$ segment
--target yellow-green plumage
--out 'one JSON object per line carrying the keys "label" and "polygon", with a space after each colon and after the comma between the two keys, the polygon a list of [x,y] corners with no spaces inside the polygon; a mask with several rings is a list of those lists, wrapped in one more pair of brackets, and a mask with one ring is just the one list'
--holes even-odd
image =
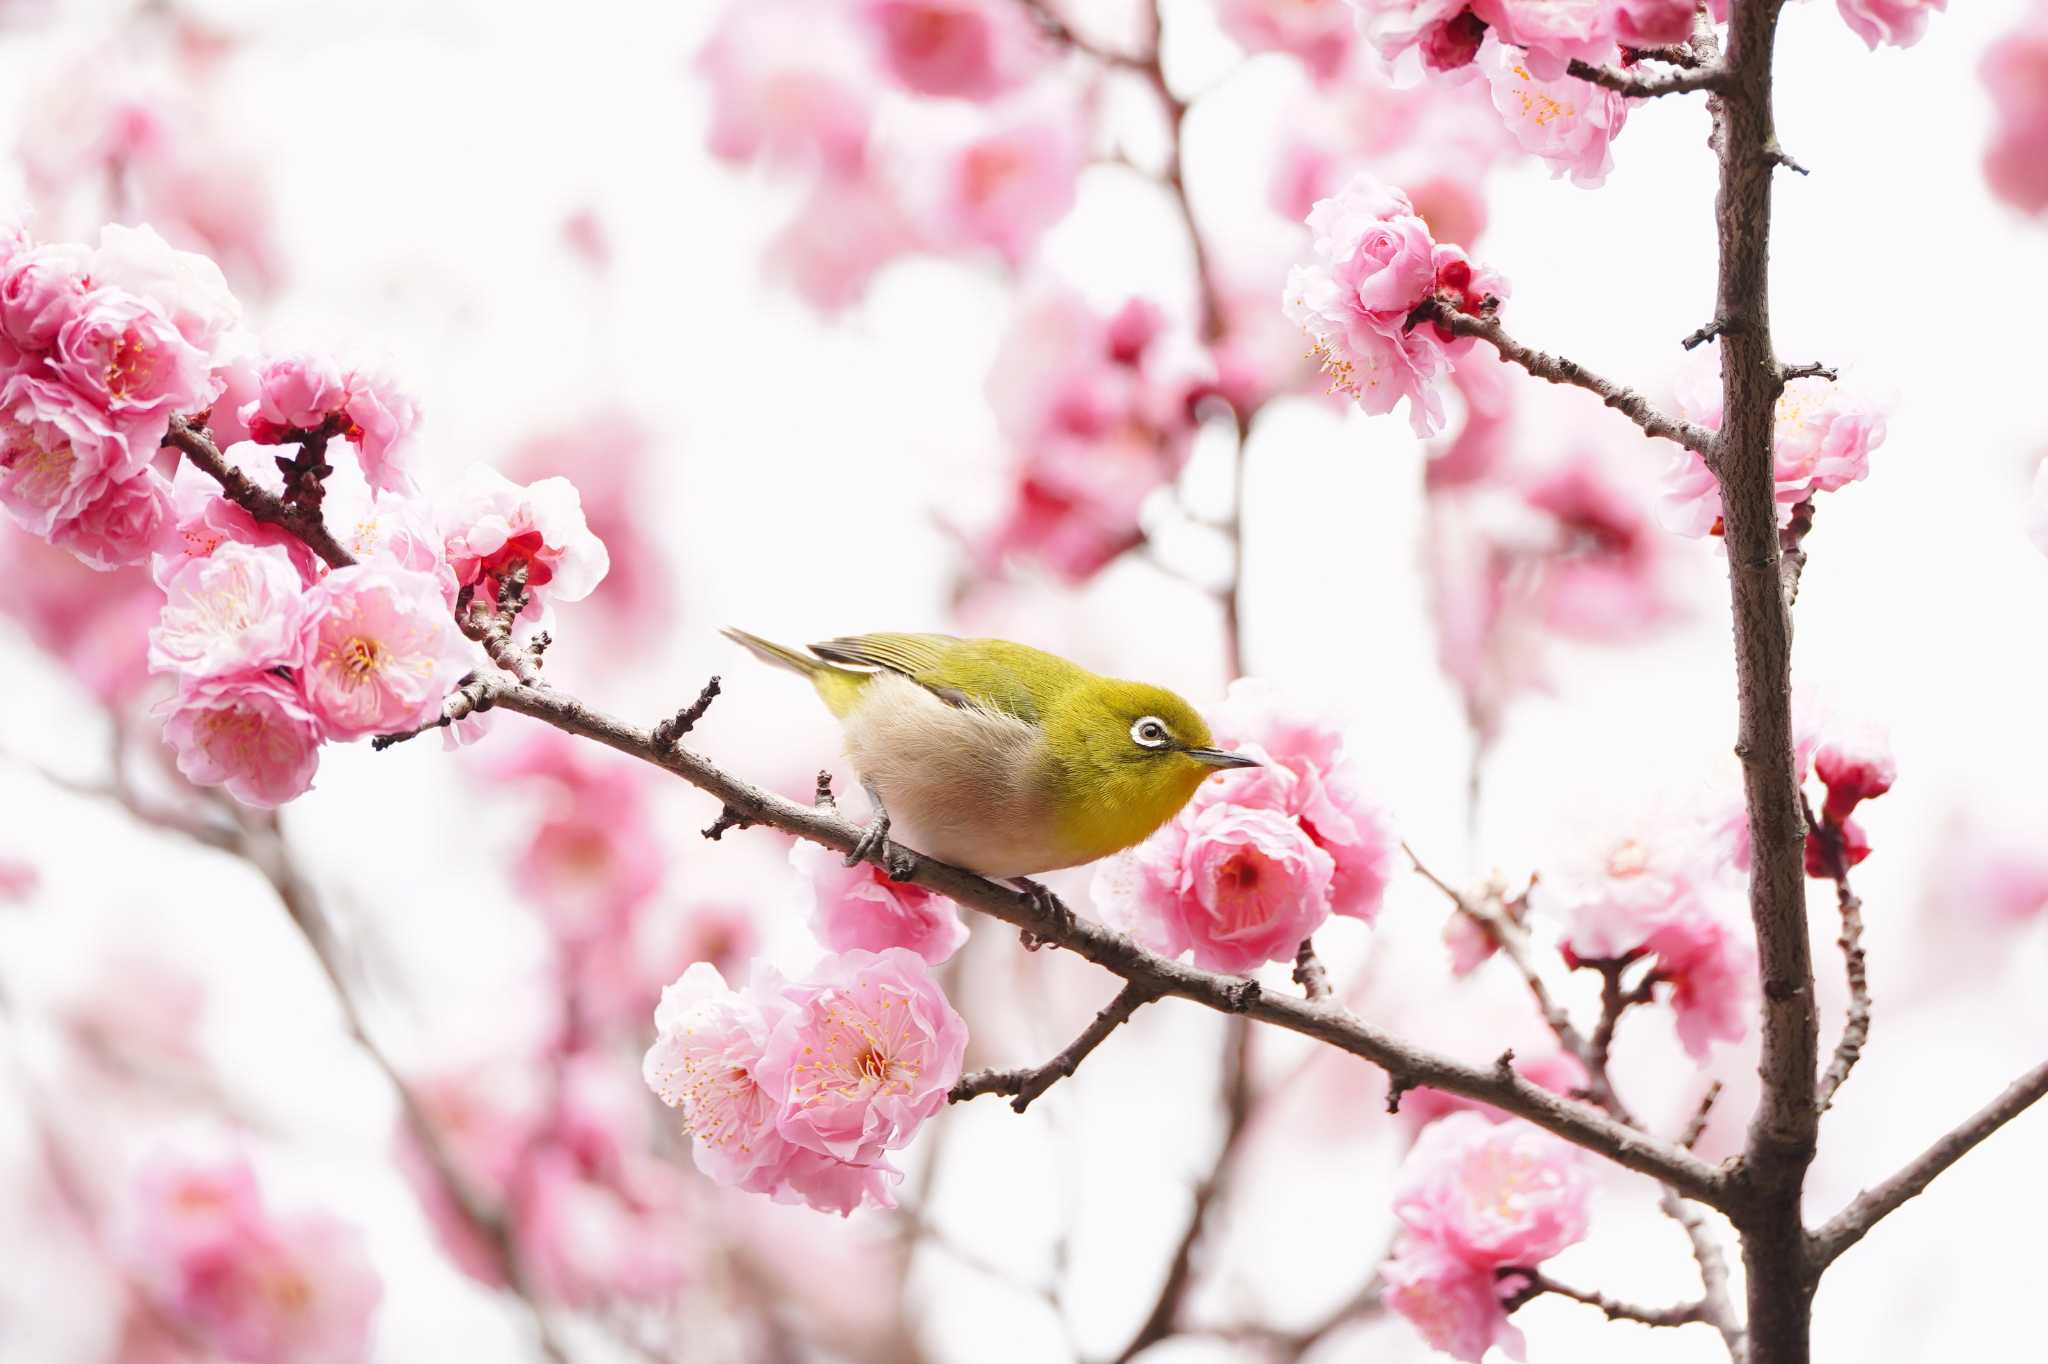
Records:
{"label": "yellow-green plumage", "polygon": [[[1003,640],[965,640],[938,634],[874,634],[828,640],[801,653],[734,629],[726,634],[763,659],[807,677],[846,731],[849,757],[891,815],[895,838],[914,849],[992,876],[1021,876],[1092,861],[1140,842],[1179,810],[1214,769],[1246,762],[1212,749],[1209,728],[1192,706],[1170,691],[1152,685],[1102,677],[1055,655]],[[1148,723],[1162,732],[1156,743],[1140,737]]]}

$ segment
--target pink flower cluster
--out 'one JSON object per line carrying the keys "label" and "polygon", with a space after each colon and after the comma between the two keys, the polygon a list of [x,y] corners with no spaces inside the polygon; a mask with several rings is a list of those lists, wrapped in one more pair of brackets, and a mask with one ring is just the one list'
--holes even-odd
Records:
{"label": "pink flower cluster", "polygon": [[1070,290],[1049,288],[1027,299],[1003,341],[986,388],[1000,430],[1018,457],[1006,505],[994,527],[973,536],[980,568],[991,574],[1012,559],[1032,562],[1071,582],[1082,583],[1143,540],[1138,514],[1147,499],[1178,476],[1195,430],[1194,401],[1211,387],[1209,369],[1190,334],[1146,300],[1134,298],[1112,313],[1098,312]]}
{"label": "pink flower cluster", "polygon": [[244,1159],[198,1159],[161,1154],[141,1169],[130,1195],[121,1247],[122,1259],[155,1310],[209,1353],[250,1364],[354,1364],[367,1358],[372,1319],[382,1291],[357,1228],[320,1210],[278,1214],[265,1206],[253,1172]]}
{"label": "pink flower cluster", "polygon": [[1554,897],[1569,926],[1563,949],[1569,964],[1649,959],[1654,980],[1667,987],[1680,1041],[1695,1060],[1704,1060],[1715,1041],[1734,1042],[1744,1035],[1756,986],[1754,935],[1746,920],[1725,908],[1716,883],[1718,871],[1703,848],[1682,839],[1623,836],[1591,864],[1568,869],[1539,888],[1546,899]]}
{"label": "pink flower cluster", "polygon": [[1207,780],[1180,814],[1147,842],[1109,862],[1098,874],[1094,893],[1101,909],[1146,947],[1173,956],[1189,951],[1203,969],[1248,973],[1267,961],[1289,960],[1333,912],[1368,921],[1375,916],[1391,873],[1397,842],[1385,813],[1365,795],[1357,766],[1344,752],[1341,734],[1328,721],[1289,703],[1263,682],[1242,679],[1210,717],[1219,742],[1261,759],[1261,767],[1224,772]]}
{"label": "pink flower cluster", "polygon": [[[1870,453],[1883,443],[1886,434],[1885,409],[1875,398],[1853,386],[1814,375],[1787,383],[1775,411],[1774,444],[1776,496],[1780,525],[1788,524],[1797,505],[1823,492],[1837,491],[1868,476]],[[1680,449],[1667,470],[1658,516],[1667,529],[1693,537],[1720,533],[1722,506],[1718,484],[1698,453]],[[1687,419],[1710,430],[1718,429],[1723,418],[1718,362],[1713,369],[1696,369],[1678,385],[1678,407]]]}
{"label": "pink flower cluster", "polygon": [[1994,135],[1984,157],[1984,173],[1993,193],[2022,212],[2038,215],[2048,211],[2048,6],[2035,3],[2021,27],[2001,35],[1986,52],[1979,70],[1994,107]]}
{"label": "pink flower cluster", "polygon": [[1286,315],[1307,332],[1334,389],[1350,395],[1366,412],[1383,415],[1407,398],[1411,424],[1418,435],[1434,435],[1445,424],[1443,393],[1455,358],[1474,344],[1433,322],[1417,322],[1413,315],[1426,302],[1456,312],[1478,314],[1507,293],[1499,275],[1474,265],[1458,247],[1438,244],[1405,194],[1361,173],[1335,195],[1316,204],[1308,216],[1312,257],[1289,273],[1284,298]]}
{"label": "pink flower cluster", "polygon": [[1475,1364],[1496,1344],[1519,1359],[1522,1334],[1509,1323],[1500,1295],[1514,1283],[1506,1271],[1532,1268],[1583,1238],[1588,1227],[1591,1180],[1584,1152],[1519,1119],[1495,1124],[1478,1113],[1460,1111],[1427,1126],[1408,1155],[1397,1180],[1394,1208],[1404,1230],[1382,1272],[1389,1306],[1412,1324],[1432,1348]]}
{"label": "pink flower cluster", "polygon": [[173,250],[150,230],[108,226],[96,248],[65,244],[35,245],[19,233],[0,233],[0,505],[29,534],[59,544],[96,569],[138,564],[155,548],[169,518],[169,487],[152,462],[174,416],[205,410],[220,391],[212,372],[215,348],[238,319],[238,306],[210,261]]}
{"label": "pink flower cluster", "polygon": [[941,1108],[960,1073],[967,1028],[914,952],[894,946],[879,953],[857,950],[827,956],[803,982],[792,983],[759,962],[745,992],[731,990],[714,967],[699,962],[665,991],[655,1017],[658,1038],[646,1055],[643,1073],[654,1093],[685,1116],[698,1168],[715,1182],[845,1215],[862,1206],[892,1207],[895,1171],[885,1155],[908,1144],[924,1121]]}
{"label": "pink flower cluster", "polygon": [[847,867],[839,853],[801,839],[792,845],[789,859],[795,869],[808,924],[817,940],[830,951],[907,949],[931,966],[949,959],[967,940],[968,932],[953,901],[916,885],[895,882],[871,862]]}
{"label": "pink flower cluster", "polygon": [[[646,1153],[652,1139],[643,1094],[610,1055],[587,1051],[546,1057],[556,1076],[543,1101],[493,1071],[466,1067],[415,1082],[422,1106],[466,1188],[502,1217],[523,1267],[546,1298],[576,1306],[669,1300],[691,1271],[685,1187],[669,1164]],[[485,1285],[503,1287],[508,1277],[497,1248],[479,1236],[446,1184],[408,1135],[401,1135],[397,1158],[444,1250],[462,1271]]]}

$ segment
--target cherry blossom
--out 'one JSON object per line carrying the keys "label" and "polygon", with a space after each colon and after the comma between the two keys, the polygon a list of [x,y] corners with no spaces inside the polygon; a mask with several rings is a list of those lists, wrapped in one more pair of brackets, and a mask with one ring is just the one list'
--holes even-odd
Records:
{"label": "cherry blossom", "polygon": [[952,901],[920,887],[890,880],[880,868],[865,862],[847,868],[838,854],[817,844],[799,841],[791,847],[790,860],[798,874],[799,898],[813,933],[824,947],[833,951],[864,950],[876,953],[894,947],[910,950],[931,966],[949,959],[966,941],[969,933]]}
{"label": "cherry blossom", "polygon": [[329,737],[347,739],[414,728],[434,721],[446,696],[469,665],[470,652],[453,624],[440,586],[432,576],[373,562],[336,570],[311,589],[306,600],[306,661],[301,675],[306,702]]}
{"label": "cherry blossom", "polygon": [[90,267],[95,285],[114,286],[151,301],[192,347],[214,361],[221,360],[242,315],[241,305],[233,295],[219,266],[206,255],[174,249],[159,233],[147,225],[134,227],[111,223],[102,228]]}
{"label": "cherry blossom", "polygon": [[1813,771],[1827,789],[1821,817],[1828,822],[1845,821],[1859,803],[1886,794],[1896,780],[1896,764],[1885,736],[1875,725],[1833,725],[1814,751]]}
{"label": "cherry blossom", "polygon": [[411,434],[419,419],[416,402],[386,375],[376,370],[358,369],[348,373],[341,410],[350,423],[343,436],[353,445],[363,476],[373,490],[408,493],[416,490],[409,465]]}
{"label": "cherry blossom", "polygon": [[1470,59],[1478,38],[1467,41],[1464,36],[1481,23],[1463,0],[1344,0],[1357,13],[1359,31],[1382,56],[1390,60],[1420,46],[1425,64],[1438,71],[1454,69]]}

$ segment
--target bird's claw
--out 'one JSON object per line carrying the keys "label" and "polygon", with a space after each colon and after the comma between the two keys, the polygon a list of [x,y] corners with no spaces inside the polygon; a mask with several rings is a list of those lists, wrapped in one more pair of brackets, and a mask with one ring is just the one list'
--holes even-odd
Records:
{"label": "bird's claw", "polygon": [[893,847],[889,841],[890,820],[886,812],[878,810],[853,847],[844,857],[843,866],[852,867],[877,857],[878,853],[885,857]]}
{"label": "bird's claw", "polygon": [[1046,921],[1046,932],[1027,930],[1024,935],[1027,948],[1035,950],[1037,946],[1054,943],[1071,932],[1077,923],[1074,913],[1057,894],[1044,884],[1025,877],[1017,877],[1016,883],[1035,909]]}

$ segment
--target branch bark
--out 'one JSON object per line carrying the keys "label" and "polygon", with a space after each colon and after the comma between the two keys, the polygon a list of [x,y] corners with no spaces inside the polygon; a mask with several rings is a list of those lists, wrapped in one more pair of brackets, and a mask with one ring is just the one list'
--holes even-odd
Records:
{"label": "branch bark", "polygon": [[327,528],[316,506],[294,505],[260,487],[228,463],[203,425],[194,425],[181,417],[173,417],[165,441],[222,485],[230,498],[261,522],[276,525],[299,538],[331,567],[339,568],[354,564],[355,558],[334,539]]}
{"label": "branch bark", "polygon": [[1023,1114],[1031,1103],[1061,1078],[1071,1077],[1085,1058],[1118,1027],[1125,1023],[1140,1007],[1157,997],[1140,985],[1128,982],[1115,998],[1099,1012],[1084,1031],[1056,1056],[1041,1066],[1010,1069],[986,1069],[964,1076],[948,1093],[949,1102],[958,1103],[988,1093],[1013,1096],[1012,1109]]}
{"label": "branch bark", "polygon": [[1924,1190],[1934,1179],[1995,1132],[2048,1093],[2048,1061],[2022,1076],[1964,1123],[1950,1131],[1893,1176],[1859,1195],[1845,1210],[1814,1235],[1811,1256],[1817,1273],[1863,1237],[1884,1217]]}
{"label": "branch bark", "polygon": [[1647,98],[1721,88],[1727,75],[1718,65],[1711,63],[1669,72],[1640,72],[1573,59],[1568,65],[1569,75],[1632,98]]}

